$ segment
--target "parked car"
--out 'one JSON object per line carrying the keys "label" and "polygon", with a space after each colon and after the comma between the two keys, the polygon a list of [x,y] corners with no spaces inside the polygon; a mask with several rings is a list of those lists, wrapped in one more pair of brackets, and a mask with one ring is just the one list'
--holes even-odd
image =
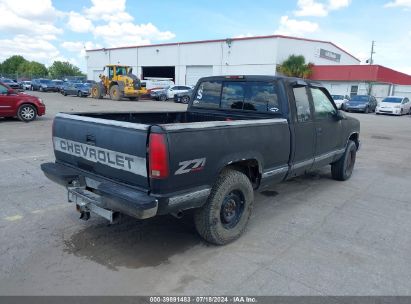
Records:
{"label": "parked car", "polygon": [[169,99],[173,99],[175,94],[187,92],[192,89],[192,87],[186,86],[172,86],[167,88],[158,90],[152,90],[151,93],[151,97],[157,100],[165,101]]}
{"label": "parked car", "polygon": [[377,105],[377,101],[374,96],[368,95],[355,95],[349,101],[344,104],[344,110],[348,112],[362,112],[364,113],[375,112]]}
{"label": "parked car", "polygon": [[61,92],[62,89],[64,85],[64,82],[61,80],[55,79],[57,80],[52,80],[53,83],[55,87],[55,91],[57,92]]}
{"label": "parked car", "polygon": [[411,114],[411,104],[410,99],[406,97],[390,96],[385,98],[384,98],[381,103],[377,106],[376,110],[376,114],[392,114],[396,115]]}
{"label": "parked car", "polygon": [[22,81],[21,84],[23,90],[30,90],[31,88],[31,81]]}
{"label": "parked car", "polygon": [[168,86],[167,88],[161,89],[155,89],[150,91],[150,97],[153,99],[157,100],[166,101],[167,99],[167,92]]}
{"label": "parked car", "polygon": [[38,116],[41,116],[45,114],[46,108],[43,102],[40,98],[23,93],[18,92],[10,87],[6,84],[0,82],[0,117],[17,117],[21,120],[25,122],[29,122],[33,120]]}
{"label": "parked car", "polygon": [[331,95],[338,109],[344,109],[344,104],[350,100],[349,96],[345,95]]}
{"label": "parked car", "polygon": [[17,90],[21,89],[20,84],[17,82],[11,79],[7,78],[4,78],[0,79],[0,81],[4,84],[5,84],[11,88]]}
{"label": "parked car", "polygon": [[55,116],[52,130],[54,151],[56,162],[42,164],[41,168],[47,177],[66,188],[68,192],[68,200],[74,203],[83,220],[88,220],[93,212],[113,222],[120,212],[142,220],[167,213],[180,218],[185,210],[194,209],[194,222],[198,232],[203,238],[212,243],[221,245],[236,240],[245,230],[253,208],[254,190],[262,191],[273,184],[290,179],[311,170],[331,165],[332,177],[337,180],[347,180],[352,175],[359,143],[360,123],[337,109],[326,89],[317,83],[294,78],[267,76],[220,76],[201,78],[194,91],[193,98],[185,112],[117,113],[60,113]]}
{"label": "parked car", "polygon": [[67,83],[64,87],[63,85],[62,92],[61,92],[64,96],[71,95],[75,95],[79,97],[85,97],[89,96],[90,92],[90,85],[81,83]]}
{"label": "parked car", "polygon": [[57,88],[56,87],[52,81],[48,79],[33,79],[31,82],[31,89],[32,91],[51,92],[55,92]]}
{"label": "parked car", "polygon": [[181,103],[188,104],[190,102],[193,91],[193,89],[191,89],[189,90],[184,92],[178,93],[174,95],[174,101],[177,103]]}

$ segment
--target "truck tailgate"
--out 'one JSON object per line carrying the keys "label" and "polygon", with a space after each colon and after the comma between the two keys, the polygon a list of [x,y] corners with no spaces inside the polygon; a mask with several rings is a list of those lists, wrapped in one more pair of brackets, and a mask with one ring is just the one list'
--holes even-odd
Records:
{"label": "truck tailgate", "polygon": [[87,172],[132,185],[147,191],[149,186],[147,174],[146,152],[147,138],[149,129],[149,125],[140,124],[88,117],[84,116],[58,113],[56,116],[53,126],[53,141],[56,161],[62,163],[74,166]]}

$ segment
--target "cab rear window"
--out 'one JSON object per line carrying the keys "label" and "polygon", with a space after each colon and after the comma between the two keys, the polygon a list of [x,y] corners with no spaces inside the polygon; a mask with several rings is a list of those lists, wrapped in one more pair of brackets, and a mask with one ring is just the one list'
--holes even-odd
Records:
{"label": "cab rear window", "polygon": [[280,111],[279,102],[276,84],[272,82],[244,81],[205,81],[200,84],[193,102],[193,107],[223,109],[249,111],[279,113]]}

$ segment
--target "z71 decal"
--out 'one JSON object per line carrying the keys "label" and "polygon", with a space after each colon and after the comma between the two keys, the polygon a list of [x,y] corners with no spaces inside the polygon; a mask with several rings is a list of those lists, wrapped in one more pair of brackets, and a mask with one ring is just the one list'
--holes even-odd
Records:
{"label": "z71 decal", "polygon": [[205,168],[206,158],[202,158],[200,159],[191,160],[180,162],[179,164],[180,168],[175,172],[175,175],[179,175],[184,174],[191,172],[199,171]]}

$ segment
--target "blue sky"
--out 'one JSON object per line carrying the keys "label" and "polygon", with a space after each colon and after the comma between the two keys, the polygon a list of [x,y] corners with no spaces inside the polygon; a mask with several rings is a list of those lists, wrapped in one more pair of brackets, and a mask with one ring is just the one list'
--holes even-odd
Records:
{"label": "blue sky", "polygon": [[411,0],[300,0],[290,1],[260,0],[256,1],[242,0],[181,0],[175,1],[165,0],[147,1],[115,0],[91,0],[87,1],[71,0],[0,0],[0,61],[14,54],[20,54],[31,60],[36,60],[49,65],[54,60],[67,60],[85,69],[84,49],[182,41],[276,34],[280,34],[331,41],[364,61],[369,57],[371,41],[376,40],[375,63],[383,65],[411,74],[411,60],[408,55],[411,51]]}

